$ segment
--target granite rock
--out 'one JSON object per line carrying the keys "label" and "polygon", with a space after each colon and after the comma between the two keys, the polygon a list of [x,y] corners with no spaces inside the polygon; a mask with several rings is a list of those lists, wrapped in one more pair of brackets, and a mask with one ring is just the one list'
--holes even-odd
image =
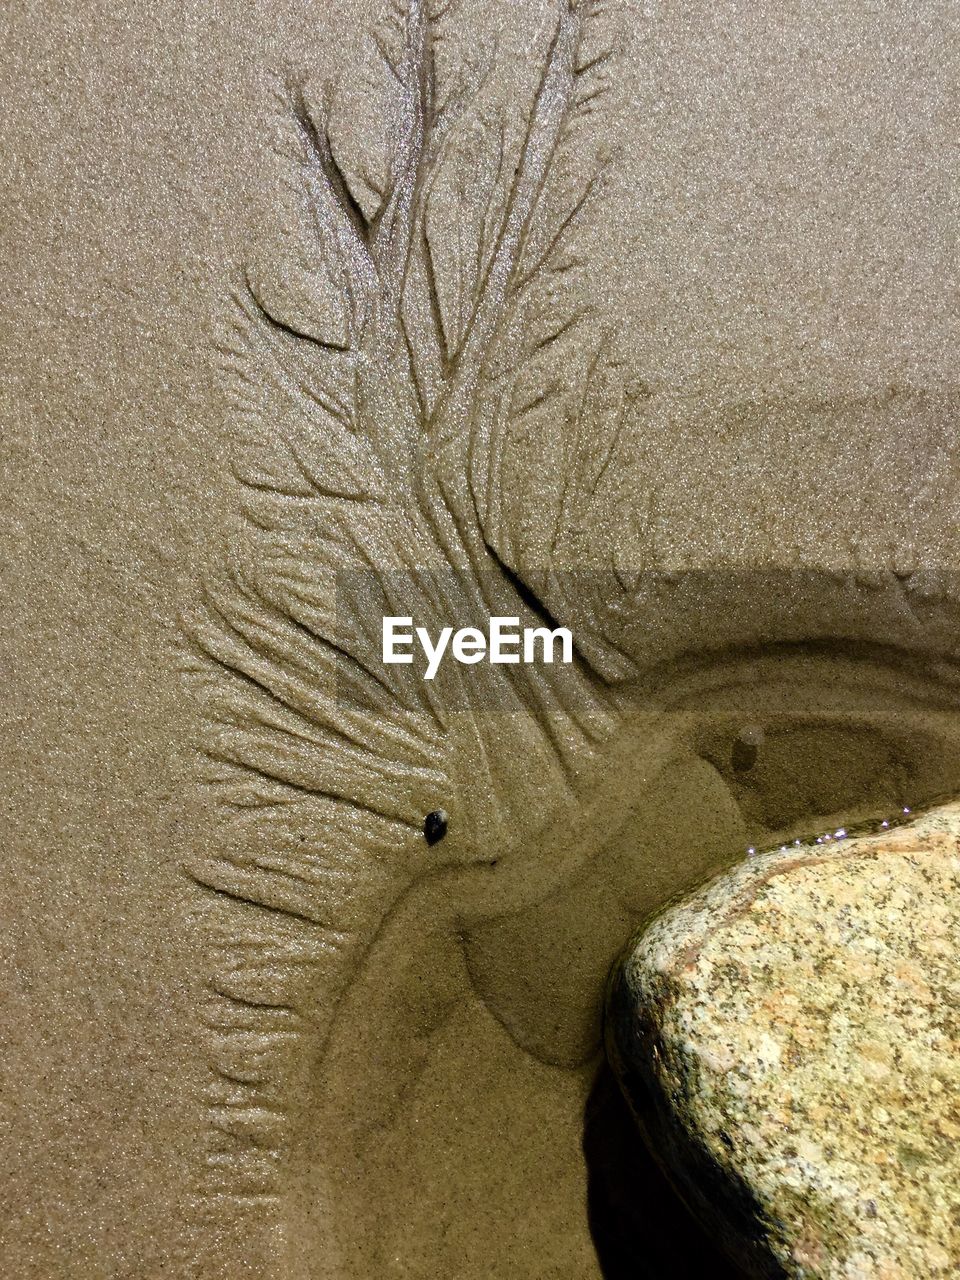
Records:
{"label": "granite rock", "polygon": [[960,805],[955,803],[859,837],[836,831],[813,842],[752,857],[660,914],[634,939],[610,980],[606,1025],[608,1054],[651,1146],[682,1196],[750,1276],[860,1280],[921,1280],[960,1273]]}

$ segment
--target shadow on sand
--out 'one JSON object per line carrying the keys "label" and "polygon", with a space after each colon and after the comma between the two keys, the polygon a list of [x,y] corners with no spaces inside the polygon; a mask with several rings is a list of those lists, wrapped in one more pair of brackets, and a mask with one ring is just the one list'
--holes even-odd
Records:
{"label": "shadow on sand", "polygon": [[598,1072],[585,1109],[583,1148],[588,1171],[588,1212],[591,1232],[604,1280],[745,1280],[744,1273],[732,1265],[717,1249],[680,1200],[649,1153],[608,1065],[604,1063]]}

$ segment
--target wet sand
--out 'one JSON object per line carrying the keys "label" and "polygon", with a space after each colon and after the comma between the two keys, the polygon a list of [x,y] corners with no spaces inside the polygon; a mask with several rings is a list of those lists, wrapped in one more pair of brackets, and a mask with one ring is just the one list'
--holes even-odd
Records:
{"label": "wet sand", "polygon": [[[29,6],[14,0],[2,45],[4,152],[3,618],[4,736],[1,1131],[7,1136],[0,1220],[0,1275],[51,1280],[109,1276],[538,1276],[699,1275],[714,1264],[646,1166],[600,1063],[598,1013],[605,967],[646,911],[757,841],[957,790],[960,754],[952,669],[893,649],[945,650],[953,631],[957,555],[955,157],[951,7],[832,6],[828,16],[787,4],[758,16],[727,6],[664,11],[633,6],[606,129],[621,147],[590,243],[592,302],[612,320],[638,403],[603,509],[567,554],[588,569],[614,545],[619,570],[762,566],[774,579],[727,580],[709,608],[668,588],[644,610],[611,611],[607,590],[549,601],[604,660],[626,652],[644,672],[617,707],[618,731],[579,778],[570,802],[520,849],[529,855],[493,911],[471,874],[426,877],[399,897],[348,987],[321,1059],[297,1064],[298,1171],[281,1202],[202,1196],[209,1043],[198,1012],[209,994],[207,917],[182,864],[219,849],[218,802],[197,783],[197,710],[181,679],[179,617],[222,563],[237,505],[218,342],[230,293],[245,262],[275,258],[289,211],[273,148],[276,75],[305,70],[318,79],[355,59],[361,6],[292,5],[252,14],[238,6]],[[466,9],[461,35],[502,26],[506,86],[530,72],[521,53],[528,10]],[[529,763],[501,728],[504,797],[522,796]],[[762,722],[765,748],[748,770],[735,767],[737,734]],[[835,610],[837,576],[856,564],[869,581]],[[947,574],[934,590],[908,574],[927,565]],[[338,923],[348,932],[361,907],[345,901]],[[797,569],[810,570],[817,590],[794,589]]]}

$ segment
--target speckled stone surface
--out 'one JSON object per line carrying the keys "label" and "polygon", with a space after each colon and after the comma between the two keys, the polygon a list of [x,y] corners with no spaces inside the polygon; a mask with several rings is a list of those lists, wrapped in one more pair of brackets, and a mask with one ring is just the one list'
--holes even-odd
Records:
{"label": "speckled stone surface", "polygon": [[638,1119],[676,1186],[751,1276],[828,1277],[832,1280],[923,1280],[960,1274],[960,806],[957,802],[872,835],[827,840],[753,857],[657,917],[633,942],[611,980],[607,1021],[608,1052]]}

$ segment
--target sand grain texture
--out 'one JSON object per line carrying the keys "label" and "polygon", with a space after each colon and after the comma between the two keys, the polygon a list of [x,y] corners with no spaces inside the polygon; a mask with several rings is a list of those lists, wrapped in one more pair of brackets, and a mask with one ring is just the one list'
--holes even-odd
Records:
{"label": "sand grain texture", "polygon": [[[655,1242],[660,1210],[615,1219],[610,1181],[629,1177],[585,1120],[598,1072],[603,973],[641,917],[712,868],[829,813],[844,821],[960,789],[956,257],[956,8],[948,3],[769,7],[464,3],[450,6],[436,50],[437,88],[454,87],[454,128],[413,171],[389,162],[421,145],[390,113],[416,97],[398,44],[415,9],[370,3],[11,3],[3,11],[2,75],[2,774],[2,1267],[17,1280],[198,1275],[198,1280],[601,1275],[616,1266],[599,1221],[633,1264],[670,1269],[689,1232]],[[438,688],[363,686],[355,700],[331,684],[321,633],[340,607],[335,574],[361,562],[348,649],[367,663],[383,592],[447,625],[465,604],[550,611],[578,636],[575,671]],[[412,173],[415,201],[376,224],[414,228],[407,317],[416,369],[397,338],[397,259],[368,294],[377,205],[399,173]],[[528,219],[489,272],[513,178],[523,170]],[[362,413],[350,415],[328,364],[362,368]],[[374,440],[392,501],[370,500],[359,455]],[[766,733],[751,769],[732,758],[745,723]],[[425,846],[422,818],[439,807],[451,816],[445,840]],[[518,284],[546,253],[551,265],[515,309]],[[593,202],[567,223],[598,166]],[[268,432],[251,454],[250,412]]]}

